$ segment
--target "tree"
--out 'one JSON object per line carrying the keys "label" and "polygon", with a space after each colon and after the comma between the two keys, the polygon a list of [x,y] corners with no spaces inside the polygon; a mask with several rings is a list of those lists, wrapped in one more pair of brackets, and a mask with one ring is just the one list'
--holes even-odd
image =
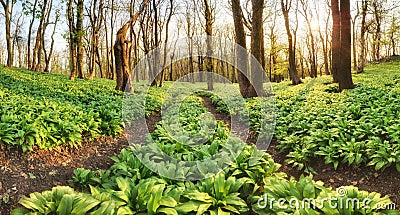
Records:
{"label": "tree", "polygon": [[339,32],[340,34],[340,40],[335,42],[340,43],[339,56],[339,62],[334,62],[338,65],[338,69],[336,74],[339,85],[339,90],[341,91],[345,89],[353,89],[354,85],[352,80],[351,67],[351,25],[350,4],[350,0],[340,0],[340,5],[338,0],[332,0],[332,5],[338,5],[339,11],[339,17],[335,18],[340,20]]}
{"label": "tree", "polygon": [[84,48],[83,39],[84,35],[83,22],[84,4],[84,0],[78,0],[77,5],[77,13],[76,30],[75,34],[76,38],[77,54],[77,72],[78,78],[84,78]]}
{"label": "tree", "polygon": [[4,12],[6,29],[5,34],[6,32],[6,36],[7,54],[8,54],[7,61],[7,67],[12,67],[13,65],[13,47],[11,33],[11,20],[13,13],[13,9],[15,2],[16,1],[10,0],[0,0],[0,4],[2,5]]}
{"label": "tree", "polygon": [[36,21],[37,13],[37,6],[38,0],[35,0],[33,4],[29,1],[28,0],[23,4],[23,8],[26,14],[31,14],[31,19],[29,25],[28,31],[27,48],[27,67],[30,68],[32,67],[31,52],[31,44],[32,30],[35,19]]}
{"label": "tree", "polygon": [[96,64],[97,64],[100,71],[100,74],[103,74],[102,69],[100,62],[99,45],[99,40],[101,27],[103,23],[104,9],[104,4],[103,0],[93,0],[90,5],[90,7],[86,9],[89,15],[89,19],[91,32],[91,45],[89,57],[89,75],[88,80],[92,80],[95,74],[95,70]]}
{"label": "tree", "polygon": [[80,78],[84,78],[84,49],[83,38],[84,34],[83,23],[84,0],[78,0],[76,7],[76,15],[73,10],[74,8],[74,0],[68,0],[67,16],[69,29],[69,40],[70,62],[70,80],[74,80],[76,77]]}
{"label": "tree", "polygon": [[[237,69],[240,65],[241,71],[237,71],[238,75],[238,80],[241,94],[244,98],[248,98],[255,97],[257,94],[253,86],[250,81],[250,75],[248,69],[248,59],[246,54],[240,48],[236,48],[236,67]],[[232,6],[233,16],[235,28],[235,39],[236,43],[244,49],[246,49],[246,36],[244,28],[243,20],[242,15],[242,10],[240,4],[240,0],[231,0]]]}
{"label": "tree", "polygon": [[328,45],[329,41],[329,22],[331,14],[329,9],[325,21],[325,32],[323,35],[320,25],[320,13],[318,9],[316,9],[316,13],[318,22],[318,32],[320,40],[321,40],[323,53],[324,63],[324,67],[325,73],[326,75],[330,75],[329,63],[329,59],[328,54],[329,49]]}
{"label": "tree", "polygon": [[[165,79],[165,68],[167,61],[167,48],[169,36],[169,24],[171,20],[172,16],[174,12],[174,0],[170,0],[170,4],[168,17],[166,23],[165,37],[164,44],[163,62],[161,69],[162,67],[162,69],[159,82],[159,87],[162,87],[164,79]],[[172,60],[171,61],[172,63]]]}
{"label": "tree", "polygon": [[281,7],[283,14],[285,22],[285,26],[288,40],[288,45],[289,65],[289,74],[293,85],[297,85],[301,83],[303,83],[302,82],[298,74],[296,66],[295,53],[294,47],[293,36],[290,29],[289,17],[289,13],[291,6],[291,4],[292,0],[281,0]]}
{"label": "tree", "polygon": [[114,44],[114,53],[116,73],[116,79],[117,83],[115,89],[119,91],[130,92],[128,93],[133,93],[134,91],[131,81],[131,76],[129,68],[129,52],[131,41],[127,40],[126,36],[127,32],[134,22],[135,22],[146,7],[149,1],[150,0],[144,0],[140,9],[135,15],[118,30],[116,40]]}
{"label": "tree", "polygon": [[251,52],[252,54],[258,62],[251,61],[251,68],[252,82],[256,91],[259,96],[265,96],[265,92],[263,88],[263,81],[264,69],[262,65],[260,68],[260,65],[263,61],[263,57],[264,53],[262,47],[264,45],[263,40],[263,20],[264,0],[252,0],[253,15],[252,20],[251,43]]}
{"label": "tree", "polygon": [[338,83],[338,73],[340,69],[340,46],[341,48],[340,40],[341,42],[340,33],[341,27],[340,19],[339,0],[331,0],[332,20],[333,20],[332,37],[332,46],[331,44],[332,50],[332,71],[333,81],[334,83]]}
{"label": "tree", "polygon": [[311,25],[311,21],[314,17],[313,18],[313,13],[309,8],[309,1],[301,0],[300,1],[302,6],[302,10],[304,10],[301,12],[306,21],[310,40],[310,45],[311,47],[309,48],[310,52],[310,62],[311,66],[310,71],[311,69],[310,74],[312,78],[316,78],[317,76],[317,64],[316,47],[315,36],[314,38],[313,30]]}
{"label": "tree", "polygon": [[364,68],[366,63],[366,40],[365,36],[367,32],[366,20],[368,5],[368,1],[366,0],[362,0],[362,13],[361,11],[362,17],[361,26],[360,39],[361,49],[359,55],[359,65],[358,63],[357,73],[361,73],[364,72]]}
{"label": "tree", "polygon": [[212,41],[213,31],[213,26],[214,20],[213,11],[210,4],[210,0],[203,0],[204,6],[204,14],[206,22],[205,28],[205,32],[207,36],[206,42],[207,46],[207,51],[206,56],[207,56],[205,60],[206,61],[205,65],[206,65],[207,76],[208,90],[211,91],[214,89],[213,84],[213,60],[211,56],[213,55]]}
{"label": "tree", "polygon": [[[45,67],[44,72],[49,73],[50,71],[50,64],[54,49],[54,45],[55,41],[54,37],[56,30],[56,29],[60,16],[58,7],[57,10],[56,8],[54,20],[51,24],[50,19],[50,14],[52,10],[53,6],[53,0],[50,0],[50,3],[48,11],[47,19],[45,23],[43,28],[42,47],[44,55],[45,65]],[[45,43],[45,39],[44,35],[48,26],[48,25],[52,24],[53,26],[53,28],[51,36],[51,42],[49,51],[48,52]]]}
{"label": "tree", "polygon": [[69,47],[70,73],[70,80],[74,80],[77,75],[77,72],[76,55],[77,57],[76,48],[75,25],[74,14],[73,10],[74,2],[73,0],[69,0],[68,2],[67,11],[67,15],[69,31]]}

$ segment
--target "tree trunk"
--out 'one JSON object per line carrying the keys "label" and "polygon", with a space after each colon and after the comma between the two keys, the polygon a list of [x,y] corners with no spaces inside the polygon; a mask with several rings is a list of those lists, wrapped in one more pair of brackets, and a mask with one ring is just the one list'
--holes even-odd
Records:
{"label": "tree trunk", "polygon": [[77,52],[77,70],[78,78],[84,79],[84,55],[83,36],[83,31],[84,33],[83,24],[84,0],[78,0],[77,7],[77,15],[76,32]]}
{"label": "tree trunk", "polygon": [[340,53],[341,64],[340,69],[337,74],[339,83],[339,90],[341,91],[345,89],[353,89],[354,85],[352,80],[351,67],[351,25],[350,4],[350,0],[340,0],[340,18],[341,22],[340,33],[341,40]]}
{"label": "tree trunk", "polygon": [[68,5],[67,13],[69,30],[69,49],[70,57],[69,55],[70,63],[70,80],[72,80],[73,81],[77,75],[76,55],[76,48],[75,43],[76,45],[75,39],[76,41],[75,34],[75,25],[73,11],[73,0],[69,0]]}
{"label": "tree trunk", "polygon": [[258,62],[252,62],[251,67],[252,80],[253,84],[258,96],[265,96],[265,92],[263,88],[263,81],[264,69],[261,65],[263,62],[263,57],[264,53],[262,52],[263,48],[262,49],[263,41],[262,43],[263,37],[263,20],[264,0],[252,0],[253,15],[252,19],[251,44],[251,52],[252,54]]}
{"label": "tree trunk", "polygon": [[362,19],[360,37],[361,49],[359,55],[359,62],[357,70],[357,73],[362,73],[364,72],[364,68],[366,63],[366,59],[365,55],[366,51],[366,42],[365,35],[367,30],[366,25],[366,19],[368,4],[367,0],[362,0]]}
{"label": "tree trunk", "polygon": [[[248,62],[247,53],[243,53],[244,50],[236,49],[236,68],[242,68],[239,70],[237,69],[238,77],[238,81],[240,89],[241,95],[245,98],[249,98],[258,96],[254,88],[249,79],[251,78],[248,69]],[[240,46],[246,51],[246,37],[242,17],[242,10],[240,4],[240,0],[232,0],[232,7],[235,29],[235,35],[236,35],[235,39],[236,43]]]}
{"label": "tree trunk", "polygon": [[157,86],[157,75],[159,71],[160,67],[160,55],[158,46],[159,44],[159,28],[158,24],[159,24],[158,10],[156,2],[156,0],[153,0],[154,20],[154,47],[155,47],[153,59],[153,79],[151,83],[151,86]]}
{"label": "tree trunk", "polygon": [[352,44],[353,62],[353,66],[354,70],[357,70],[358,66],[357,65],[357,47],[356,45],[357,37],[356,22],[358,17],[358,13],[354,18],[351,23],[352,29],[352,39],[353,43]]}
{"label": "tree trunk", "polygon": [[297,85],[301,83],[302,83],[297,71],[295,59],[295,53],[293,45],[293,38],[292,34],[290,30],[289,15],[289,11],[288,7],[291,7],[289,6],[284,4],[284,0],[281,0],[281,6],[284,17],[286,30],[288,39],[288,45],[289,65],[289,74],[293,85]]}
{"label": "tree trunk", "polygon": [[213,61],[211,56],[213,55],[212,41],[213,31],[213,15],[209,4],[209,0],[204,0],[206,25],[205,29],[207,37],[206,41],[207,45],[207,51],[206,56],[207,56],[205,60],[206,64],[207,77],[208,89],[210,91],[214,90],[213,81]]}
{"label": "tree trunk", "polygon": [[[12,67],[13,65],[13,49],[11,33],[11,24],[12,8],[12,4],[14,4],[14,1],[10,0],[6,0],[6,2],[3,1],[5,0],[0,0],[1,5],[2,4],[4,11],[5,18],[6,32],[6,37],[7,53],[8,57],[7,58],[7,67]],[[11,5],[11,9],[10,7]]]}
{"label": "tree trunk", "polygon": [[118,30],[114,47],[114,54],[116,74],[116,86],[115,90],[132,93],[135,93],[132,85],[131,78],[129,62],[129,53],[131,42],[126,39],[126,35],[133,22],[135,22],[146,6],[150,0],[144,0],[141,8],[139,12],[138,12],[126,23]]}
{"label": "tree trunk", "polygon": [[167,48],[169,37],[169,24],[171,20],[173,14],[174,8],[174,0],[170,0],[170,4],[169,13],[166,23],[165,36],[164,45],[163,62],[161,69],[163,69],[162,70],[159,82],[159,87],[162,87],[165,77],[165,72],[166,68],[165,68],[167,61]]}
{"label": "tree trunk", "polygon": [[28,31],[27,48],[27,67],[29,70],[32,66],[31,53],[31,44],[32,30],[33,26],[36,16],[36,11],[37,1],[39,0],[35,0],[34,3],[32,13],[32,17],[29,26]]}
{"label": "tree trunk", "polygon": [[130,73],[129,68],[129,50],[131,43],[131,42],[126,39],[126,33],[130,26],[130,22],[127,22],[117,33],[116,42],[115,40],[114,48],[114,52],[116,71],[116,82],[117,80],[116,90],[132,93],[134,92],[131,81]]}
{"label": "tree trunk", "polygon": [[338,82],[338,78],[337,76],[339,71],[341,70],[340,65],[340,46],[341,48],[340,40],[341,42],[340,33],[341,26],[340,15],[339,4],[339,0],[333,0],[331,1],[332,13],[333,22],[332,37],[332,68],[333,82],[336,83]]}

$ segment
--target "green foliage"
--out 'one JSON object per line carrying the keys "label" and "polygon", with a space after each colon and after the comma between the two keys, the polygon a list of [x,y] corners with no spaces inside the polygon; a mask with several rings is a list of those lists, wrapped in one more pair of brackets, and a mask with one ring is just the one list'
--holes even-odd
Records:
{"label": "green foliage", "polygon": [[[75,147],[79,145],[84,138],[92,139],[100,135],[113,136],[119,135],[122,131],[124,124],[122,120],[122,114],[121,107],[124,94],[113,90],[114,85],[112,81],[98,79],[93,81],[79,80],[69,81],[67,76],[35,73],[23,70],[0,69],[0,98],[2,102],[0,109],[0,144],[19,146],[24,151],[31,151],[36,146],[42,149],[50,149],[64,144],[68,144]],[[129,119],[135,119],[144,114],[137,110],[146,109],[147,114],[160,109],[161,105],[161,96],[164,88],[150,91],[147,98],[153,102],[145,105],[144,88],[139,87],[138,94],[123,100],[132,107],[125,113]]]}
{"label": "green foliage", "polygon": [[[311,177],[303,177],[298,181],[292,178],[288,180],[286,174],[277,172],[280,166],[274,162],[271,156],[259,150],[254,146],[239,144],[242,148],[235,148],[234,144],[223,144],[223,140],[229,136],[229,130],[219,121],[216,127],[209,126],[212,135],[199,135],[210,138],[202,147],[196,145],[190,147],[175,140],[165,131],[165,123],[175,123],[167,116],[152,135],[156,147],[171,155],[183,160],[202,160],[220,149],[220,153],[239,151],[235,159],[231,160],[227,168],[217,174],[199,181],[187,182],[168,179],[158,176],[147,168],[148,161],[157,162],[157,158],[153,157],[154,149],[145,147],[142,154],[134,147],[130,147],[121,151],[119,155],[111,158],[115,163],[107,170],[92,171],[83,169],[76,169],[71,184],[77,188],[84,190],[88,193],[78,192],[68,187],[56,187],[49,191],[41,193],[34,193],[20,201],[24,209],[15,209],[11,214],[141,214],[166,214],[170,215],[187,214],[275,214],[399,214],[393,210],[382,210],[376,206],[392,203],[387,197],[381,198],[379,194],[360,191],[354,187],[345,187],[348,191],[347,196],[339,196],[343,199],[351,198],[362,199],[367,198],[371,199],[370,208],[332,208],[326,203],[319,209],[307,208],[282,209],[276,205],[261,208],[257,203],[266,195],[276,198],[293,199],[301,200],[308,198],[318,206],[322,198],[337,197],[339,192],[334,192],[329,188],[325,188],[322,183],[313,181]],[[208,124],[198,123],[206,111],[198,97],[192,95],[174,114],[183,119],[177,122],[188,132],[198,133],[202,131],[201,127]],[[160,169],[170,173],[175,179],[177,174],[182,174],[182,179],[187,179],[186,174],[194,171],[171,161],[159,161]],[[207,170],[213,167],[208,164],[203,168]]]}
{"label": "green foliage", "polygon": [[[325,76],[315,79],[306,79],[303,84],[292,87],[288,81],[273,85],[276,101],[277,116],[274,136],[278,143],[281,151],[288,154],[286,162],[299,169],[314,172],[309,165],[311,158],[320,157],[324,159],[327,164],[332,164],[336,169],[340,164],[349,165],[365,165],[374,166],[376,170],[383,170],[391,166],[396,166],[400,171],[400,156],[399,152],[400,144],[400,110],[399,106],[400,98],[400,65],[398,59],[391,62],[366,67],[366,73],[354,75],[353,79],[356,84],[356,89],[337,94],[337,84],[331,84],[331,77]],[[209,93],[201,94],[210,98],[220,111],[231,114],[244,115],[247,110],[250,117],[250,126],[253,130],[258,131],[266,126],[261,124],[261,119],[267,117],[260,107],[260,99],[248,99],[246,103],[248,110],[240,109],[229,110],[227,105],[238,100],[233,94],[225,93],[227,97],[224,101],[220,98]],[[262,135],[269,132],[261,132]]]}
{"label": "green foliage", "polygon": [[385,210],[384,206],[388,206],[392,204],[388,197],[383,198],[377,193],[369,193],[365,191],[359,191],[358,188],[352,186],[342,187],[335,191],[330,188],[324,187],[322,182],[317,182],[313,181],[311,176],[307,177],[302,177],[297,181],[293,179],[285,180],[274,178],[267,178],[265,183],[271,185],[266,187],[263,196],[258,196],[257,201],[253,205],[253,209],[259,214],[400,214],[396,210]]}

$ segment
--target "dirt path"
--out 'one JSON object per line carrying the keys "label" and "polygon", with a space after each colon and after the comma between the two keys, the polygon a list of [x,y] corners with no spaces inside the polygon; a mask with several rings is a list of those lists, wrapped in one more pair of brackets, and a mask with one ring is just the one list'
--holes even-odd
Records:
{"label": "dirt path", "polygon": [[[15,148],[7,148],[3,145],[0,145],[0,215],[8,215],[12,209],[18,206],[18,202],[24,195],[28,195],[33,192],[40,192],[51,189],[52,187],[60,185],[68,185],[68,180],[72,179],[74,169],[81,167],[92,170],[103,169],[108,169],[112,164],[112,160],[108,157],[118,155],[122,149],[129,145],[125,133],[116,138],[106,137],[97,138],[93,141],[85,142],[79,148],[72,148],[67,146],[63,146],[57,149],[53,149],[52,151],[36,150],[30,153],[23,154]],[[133,123],[129,130],[135,132],[135,138],[132,143],[138,143],[143,142],[148,131],[152,132],[155,128],[155,124],[161,119],[156,112],[146,120],[148,129],[141,123]]]}
{"label": "dirt path", "polygon": [[[325,186],[335,188],[352,185],[356,186],[361,190],[365,190],[371,192],[377,192],[383,195],[388,195],[392,201],[396,204],[398,210],[400,210],[400,172],[398,172],[394,166],[383,171],[375,171],[374,168],[363,166],[349,166],[340,164],[337,170],[333,169],[333,165],[326,165],[323,159],[320,158],[310,161],[310,165],[318,174],[314,175],[314,180],[324,182]],[[284,172],[288,175],[296,178],[297,180],[302,174],[307,175],[309,174],[296,169],[289,165],[285,162],[286,154],[280,152],[277,148],[278,142],[274,139],[268,148],[267,152],[273,156],[274,160],[282,165],[279,171]],[[230,127],[230,117],[224,113],[219,113],[211,102],[209,98],[203,97],[205,107],[212,113],[217,120],[221,120]],[[249,131],[249,137],[246,142],[249,144],[255,144],[257,140],[257,134],[253,131]]]}
{"label": "dirt path", "polygon": [[239,137],[242,141],[247,143],[249,144],[253,144],[257,141],[257,137],[258,137],[257,133],[247,128],[248,132],[246,132],[246,128],[238,129],[234,130],[236,131],[231,130],[232,127],[239,128],[244,127],[238,122],[231,122],[231,117],[227,114],[218,112],[216,108],[208,97],[200,97],[203,99],[203,103],[206,108],[207,108],[209,112],[213,114],[216,120],[219,120],[224,122],[235,136]]}

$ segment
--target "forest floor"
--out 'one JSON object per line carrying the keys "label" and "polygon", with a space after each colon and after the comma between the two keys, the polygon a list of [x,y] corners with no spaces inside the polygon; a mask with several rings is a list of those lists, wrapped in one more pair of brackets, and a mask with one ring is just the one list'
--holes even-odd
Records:
{"label": "forest floor", "polygon": [[[66,146],[60,147],[51,151],[47,151],[36,149],[32,152],[24,154],[14,148],[8,148],[0,144],[0,215],[4,215],[9,214],[12,209],[16,208],[21,197],[26,196],[33,192],[40,192],[51,189],[52,187],[60,185],[68,185],[68,180],[72,179],[74,169],[79,168],[84,168],[93,170],[102,169],[108,169],[112,164],[112,160],[108,157],[118,155],[121,150],[129,145],[124,133],[119,138],[103,137],[98,138],[94,141],[89,141],[85,142],[78,148],[73,148]],[[325,185],[335,188],[342,186],[353,185],[357,186],[361,190],[365,190],[371,192],[378,192],[384,195],[389,195],[392,201],[398,206],[400,206],[400,173],[395,168],[391,168],[378,172],[372,168],[363,166],[356,167],[352,166],[351,167],[340,165],[336,171],[332,165],[326,165],[322,159],[318,159],[310,162],[312,167],[318,174],[314,175],[314,180],[319,181],[323,181]],[[289,165],[285,163],[285,154],[278,151],[276,141],[272,141],[268,151],[273,157],[276,162],[282,164],[280,171],[296,178],[308,174],[293,168]],[[135,131],[135,142],[144,142],[147,131],[154,132],[155,126],[162,118],[157,113],[153,113],[147,120],[147,128],[143,128],[142,124],[133,124],[130,130]],[[205,107],[213,114],[217,120],[221,120],[230,127],[230,117],[222,113],[218,113],[208,98],[203,98]],[[247,140],[247,144],[254,144],[257,139],[257,135],[254,131],[250,131]],[[236,135],[243,137],[248,134],[241,133]]]}

